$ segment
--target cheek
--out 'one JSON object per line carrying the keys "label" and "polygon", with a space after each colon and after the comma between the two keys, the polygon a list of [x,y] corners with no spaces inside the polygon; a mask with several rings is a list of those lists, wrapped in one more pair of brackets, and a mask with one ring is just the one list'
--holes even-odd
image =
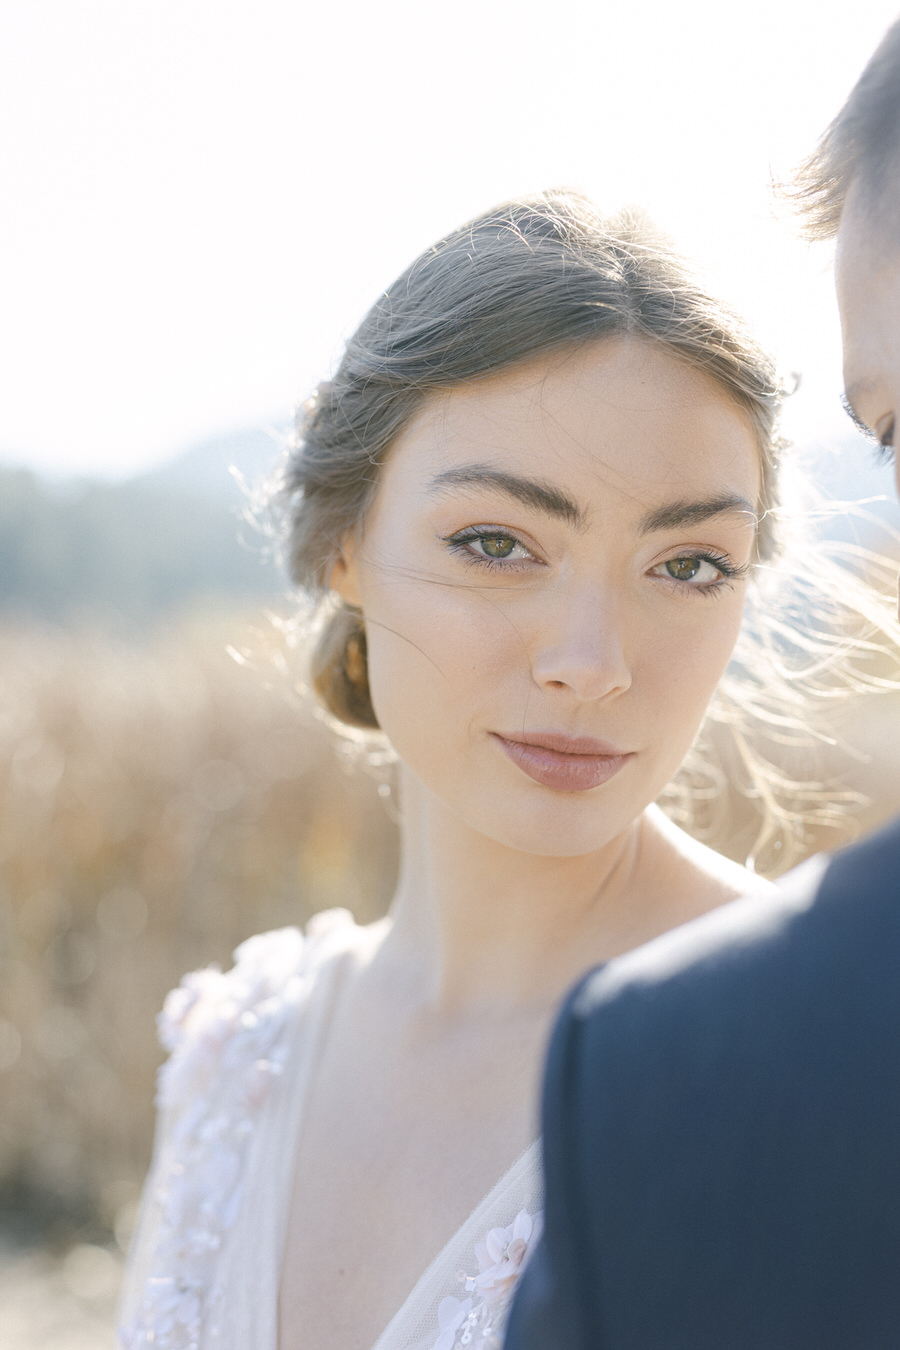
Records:
{"label": "cheek", "polygon": [[663,630],[645,653],[642,683],[660,725],[675,718],[683,730],[682,740],[690,744],[706,709],[729,663],[740,629],[743,616],[743,597],[734,595],[717,600],[710,598],[706,603],[718,611],[686,632],[681,629]]}
{"label": "cheek", "polygon": [[472,589],[462,590],[423,579],[405,579],[371,588],[365,599],[369,678],[372,700],[380,725],[399,751],[403,733],[421,722],[431,729],[442,721],[477,714],[480,700],[502,680],[508,691],[511,679],[527,679],[527,658],[516,626],[507,618],[496,599]]}

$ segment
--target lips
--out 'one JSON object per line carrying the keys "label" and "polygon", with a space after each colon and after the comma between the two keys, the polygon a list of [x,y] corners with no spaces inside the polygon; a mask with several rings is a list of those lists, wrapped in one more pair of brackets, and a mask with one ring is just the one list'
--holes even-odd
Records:
{"label": "lips", "polygon": [[550,732],[528,733],[527,739],[506,737],[497,733],[491,734],[506,754],[520,770],[537,783],[559,791],[584,791],[600,786],[615,776],[633,755],[606,742],[586,737],[572,737]]}

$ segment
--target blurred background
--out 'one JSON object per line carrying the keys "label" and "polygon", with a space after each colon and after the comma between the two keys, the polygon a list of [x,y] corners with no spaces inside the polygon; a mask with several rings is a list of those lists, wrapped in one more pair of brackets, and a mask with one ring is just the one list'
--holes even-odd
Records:
{"label": "blurred background", "polygon": [[[0,1343],[11,1349],[99,1350],[112,1345],[112,1305],[151,1141],[156,1010],[185,970],[228,956],[242,938],[342,903],[364,920],[383,910],[392,884],[396,845],[384,773],[351,761],[296,690],[297,670],[283,631],[294,609],[268,536],[254,521],[253,498],[279,458],[295,405],[333,368],[347,334],[390,279],[437,236],[500,199],[554,185],[579,187],[604,205],[642,204],[748,318],[799,385],[786,413],[793,459],[830,498],[865,501],[864,514],[835,513],[819,531],[891,552],[899,522],[890,478],[842,414],[839,337],[827,248],[803,245],[771,190],[815,144],[895,14],[895,0],[861,0],[851,9],[819,0],[762,0],[740,7],[715,2],[458,0],[451,6],[284,0],[0,0],[0,1238]],[[889,723],[900,731],[898,701],[891,695],[846,711],[846,737],[861,749],[851,786],[868,794],[866,827],[900,801]]]}

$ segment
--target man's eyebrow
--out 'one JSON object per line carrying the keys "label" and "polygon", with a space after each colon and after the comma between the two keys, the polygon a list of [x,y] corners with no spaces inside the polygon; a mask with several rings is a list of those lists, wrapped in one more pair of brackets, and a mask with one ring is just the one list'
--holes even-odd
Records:
{"label": "man's eyebrow", "polygon": [[851,390],[841,395],[841,403],[843,408],[856,428],[865,439],[870,442],[878,442],[875,434],[855,411],[850,398],[850,394],[855,392],[858,386],[853,386]]}
{"label": "man's eyebrow", "polygon": [[547,481],[528,478],[479,464],[472,464],[447,470],[433,477],[428,490],[436,492],[448,487],[481,487],[502,493],[529,507],[565,520],[581,529],[585,523],[585,513],[568,494]]}
{"label": "man's eyebrow", "polygon": [[683,527],[701,523],[718,515],[731,513],[751,516],[757,522],[759,513],[747,499],[737,494],[727,494],[709,499],[676,501],[649,512],[639,522],[639,533],[644,534],[656,531]]}

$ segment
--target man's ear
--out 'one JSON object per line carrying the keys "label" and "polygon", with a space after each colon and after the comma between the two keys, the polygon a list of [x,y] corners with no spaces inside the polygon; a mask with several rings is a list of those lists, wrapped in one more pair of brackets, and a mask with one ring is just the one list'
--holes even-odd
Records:
{"label": "man's ear", "polygon": [[332,566],[328,581],[329,590],[337,593],[346,604],[361,608],[354,540],[348,538],[344,542]]}

